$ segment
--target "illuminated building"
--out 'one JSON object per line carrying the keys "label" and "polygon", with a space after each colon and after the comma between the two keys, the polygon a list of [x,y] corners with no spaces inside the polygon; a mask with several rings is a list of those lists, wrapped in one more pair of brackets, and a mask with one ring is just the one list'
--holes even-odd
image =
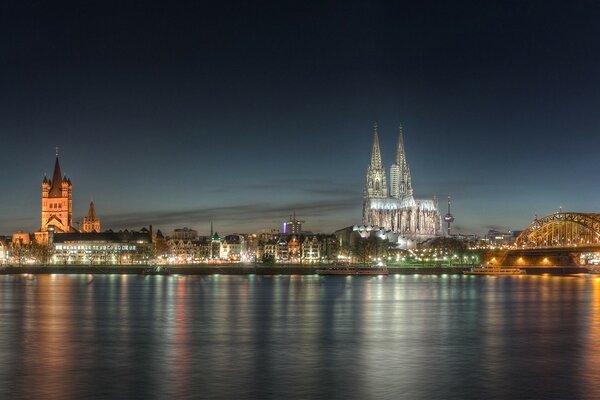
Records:
{"label": "illuminated building", "polygon": [[167,238],[166,243],[168,250],[168,254],[169,262],[178,263],[190,263],[195,261],[202,255],[200,249],[202,242],[198,240],[198,233],[196,230],[185,227],[172,230],[170,237]]}
{"label": "illuminated building", "polygon": [[452,214],[450,209],[451,203],[451,198],[449,195],[447,204],[448,206],[448,211],[446,215],[444,216],[444,220],[447,224],[447,237],[451,236],[451,223],[455,220],[453,215]]}
{"label": "illuminated building", "polygon": [[90,204],[89,209],[87,215],[83,218],[82,227],[81,231],[85,233],[91,233],[95,232],[97,233],[101,231],[100,224],[100,220],[96,215],[94,202],[92,201]]}
{"label": "illuminated building", "polygon": [[170,238],[166,243],[168,247],[169,251],[169,261],[177,263],[188,263],[193,262],[198,252],[198,242],[187,239],[176,239]]}
{"label": "illuminated building", "polygon": [[52,230],[56,233],[61,233],[74,232],[75,230],[72,226],[72,185],[70,179],[62,175],[57,149],[53,174],[51,180],[44,176],[42,183],[42,200],[41,227],[39,232],[36,232],[36,241],[43,243],[48,243],[48,231]]}
{"label": "illuminated building", "polygon": [[308,235],[284,235],[264,241],[257,246],[256,251],[257,260],[261,258],[265,255],[272,255],[277,263],[316,263],[324,259],[331,260],[337,257],[338,249],[336,237],[334,235],[316,234]]}
{"label": "illuminated building", "polygon": [[10,255],[9,250],[9,241],[5,238],[0,238],[0,264],[6,264],[8,259]]}
{"label": "illuminated building", "polygon": [[300,234],[302,230],[302,225],[304,221],[297,220],[296,218],[295,211],[288,221],[283,224],[283,233],[286,234]]}
{"label": "illuminated building", "polygon": [[225,236],[223,244],[223,257],[228,260],[235,261],[239,261],[245,256],[246,252],[246,241],[243,235],[236,234],[233,234]]}
{"label": "illuminated building", "polygon": [[198,240],[198,232],[195,230],[186,227],[182,228],[174,229],[171,234],[170,238],[176,240],[183,240],[194,241]]}
{"label": "illuminated building", "polygon": [[273,238],[274,239],[269,239],[261,245],[257,247],[257,258],[262,258],[263,255],[268,255],[273,256],[276,260],[277,256],[277,248],[278,240]]}
{"label": "illuminated building", "polygon": [[514,246],[516,238],[520,235],[522,231],[510,231],[504,232],[496,230],[489,230],[486,235],[486,242],[491,246]]}
{"label": "illuminated building", "polygon": [[284,235],[282,236],[281,236],[277,242],[276,253],[276,261],[285,263],[289,262],[289,258],[288,237]]}
{"label": "illuminated building", "polygon": [[211,229],[210,250],[210,259],[214,260],[218,260],[222,259],[223,242],[217,232],[216,231],[213,235],[212,232],[212,223],[211,225]]}
{"label": "illuminated building", "polygon": [[152,233],[144,228],[141,232],[128,231],[95,233],[58,233],[49,235],[49,241],[52,248],[52,263],[59,264],[143,264],[148,262],[152,255]]}
{"label": "illuminated building", "polygon": [[22,231],[13,234],[11,242],[13,246],[23,246],[31,244],[32,240],[31,239],[31,235]]}
{"label": "illuminated building", "polygon": [[288,248],[287,254],[288,254],[289,261],[293,263],[298,262],[300,261],[301,253],[301,243],[296,235],[293,235],[287,240],[288,244],[287,246]]}
{"label": "illuminated building", "polygon": [[363,224],[370,230],[382,230],[396,234],[399,242],[420,242],[441,235],[441,218],[436,199],[414,199],[410,173],[405,153],[402,127],[400,127],[398,144],[395,163],[390,168],[391,185],[389,195],[387,188],[386,176],[381,157],[377,124],[375,123],[373,144],[370,163],[367,170],[363,206]]}
{"label": "illuminated building", "polygon": [[302,258],[303,262],[310,263],[317,263],[320,258],[320,244],[316,236],[311,237],[310,239],[307,235],[302,243]]}

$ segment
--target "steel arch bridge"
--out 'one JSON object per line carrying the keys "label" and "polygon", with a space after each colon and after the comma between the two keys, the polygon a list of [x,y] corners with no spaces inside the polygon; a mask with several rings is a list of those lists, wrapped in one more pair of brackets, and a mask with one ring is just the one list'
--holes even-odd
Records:
{"label": "steel arch bridge", "polygon": [[516,245],[521,248],[537,248],[594,247],[600,248],[600,214],[588,213],[557,212],[542,218],[537,218],[520,234],[516,240]]}

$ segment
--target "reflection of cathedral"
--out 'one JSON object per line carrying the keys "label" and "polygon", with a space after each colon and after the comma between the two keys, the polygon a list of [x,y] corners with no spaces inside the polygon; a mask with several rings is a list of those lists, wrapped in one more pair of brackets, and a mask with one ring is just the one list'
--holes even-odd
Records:
{"label": "reflection of cathedral", "polygon": [[367,170],[363,208],[363,224],[372,229],[376,227],[395,233],[407,240],[418,242],[440,235],[441,229],[441,218],[436,199],[414,199],[409,168],[407,162],[404,148],[402,127],[400,127],[398,146],[395,163],[390,167],[390,188],[388,196],[387,180],[381,157],[377,125],[375,123],[371,160]]}

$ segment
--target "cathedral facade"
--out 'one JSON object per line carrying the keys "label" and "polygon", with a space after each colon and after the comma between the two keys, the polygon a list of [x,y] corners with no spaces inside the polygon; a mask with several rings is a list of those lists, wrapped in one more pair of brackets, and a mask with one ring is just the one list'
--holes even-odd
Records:
{"label": "cathedral facade", "polygon": [[370,163],[367,169],[363,207],[363,224],[367,230],[382,230],[389,233],[398,238],[398,243],[417,243],[441,235],[442,229],[442,222],[436,199],[414,199],[410,173],[405,153],[402,127],[399,128],[399,136],[395,162],[390,166],[390,179],[389,192],[385,169],[382,162],[377,124],[375,124],[372,150]]}

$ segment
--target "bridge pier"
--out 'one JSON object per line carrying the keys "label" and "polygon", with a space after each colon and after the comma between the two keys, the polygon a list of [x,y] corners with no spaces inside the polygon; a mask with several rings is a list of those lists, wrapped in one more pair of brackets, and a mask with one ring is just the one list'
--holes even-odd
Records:
{"label": "bridge pier", "polygon": [[579,258],[580,258],[578,254],[571,253],[545,254],[536,254],[535,252],[519,251],[515,251],[513,252],[509,252],[503,261],[502,265],[507,266],[533,266],[556,267],[562,267],[569,266],[571,267],[580,266]]}
{"label": "bridge pier", "polygon": [[542,267],[582,267],[580,259],[582,251],[571,248],[535,248],[533,249],[519,249],[490,251],[485,253],[483,259],[484,264],[503,266],[516,266],[527,267],[531,266]]}

